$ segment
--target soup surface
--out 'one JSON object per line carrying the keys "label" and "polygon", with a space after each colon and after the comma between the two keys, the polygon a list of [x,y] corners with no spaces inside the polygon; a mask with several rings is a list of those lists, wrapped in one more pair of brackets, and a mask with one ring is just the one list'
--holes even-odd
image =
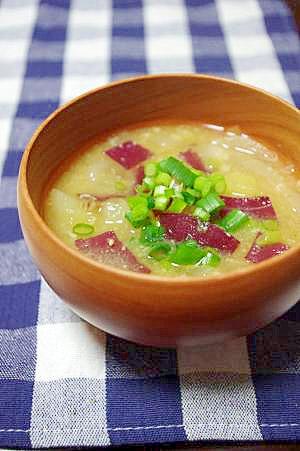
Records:
{"label": "soup surface", "polygon": [[300,202],[299,183],[293,165],[279,160],[276,153],[242,133],[238,127],[225,130],[221,127],[201,124],[158,124],[118,132],[78,153],[77,157],[62,171],[58,171],[45,198],[43,213],[46,223],[64,243],[91,258],[123,269],[165,276],[199,276],[206,277],[242,269],[283,252],[300,241]]}

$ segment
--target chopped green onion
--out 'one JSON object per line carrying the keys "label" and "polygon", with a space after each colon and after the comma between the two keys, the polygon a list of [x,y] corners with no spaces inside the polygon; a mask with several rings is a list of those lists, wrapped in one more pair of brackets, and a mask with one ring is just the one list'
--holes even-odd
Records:
{"label": "chopped green onion", "polygon": [[174,253],[170,256],[172,263],[180,265],[194,265],[198,263],[206,254],[205,250],[199,246],[196,241],[190,240],[189,241],[185,241],[177,245]]}
{"label": "chopped green onion", "polygon": [[127,220],[131,223],[134,228],[138,228],[146,224],[147,220],[149,219],[148,216],[149,211],[148,208],[142,207],[137,207],[125,213],[125,216]]}
{"label": "chopped green onion", "polygon": [[200,176],[198,177],[197,177],[194,183],[194,189],[201,193],[202,197],[206,197],[212,189],[213,188],[213,184],[211,180],[208,177],[204,176]]}
{"label": "chopped green onion", "polygon": [[190,194],[196,198],[198,198],[202,195],[196,190],[191,188],[188,188],[184,191]]}
{"label": "chopped green onion", "polygon": [[176,213],[180,213],[184,210],[187,205],[187,203],[183,200],[177,197],[178,198],[173,198],[171,204],[168,208],[168,212]]}
{"label": "chopped green onion", "polygon": [[155,197],[159,196],[163,196],[165,193],[167,188],[163,185],[159,185],[154,188],[153,196]]}
{"label": "chopped green onion", "polygon": [[164,196],[168,198],[169,198],[174,194],[174,190],[163,185],[157,185],[154,189],[153,196],[156,197],[160,196]]}
{"label": "chopped green onion", "polygon": [[221,180],[217,182],[214,185],[214,190],[215,190],[217,194],[223,194],[226,190],[226,185],[225,181],[221,181]]}
{"label": "chopped green onion", "polygon": [[148,177],[144,177],[142,186],[145,190],[152,191],[155,187],[155,179],[153,177],[147,176]]}
{"label": "chopped green onion", "polygon": [[196,207],[193,213],[193,215],[198,217],[201,221],[205,221],[203,222],[209,221],[210,217],[210,214],[205,210],[201,207]]}
{"label": "chopped green onion", "polygon": [[172,180],[172,178],[168,173],[164,172],[159,172],[157,176],[155,177],[155,181],[156,185],[160,185],[169,186]]}
{"label": "chopped green onion", "polygon": [[194,182],[197,177],[197,175],[179,160],[173,157],[170,157],[165,160],[162,160],[159,164],[161,170],[167,173],[173,177],[180,182],[183,182],[185,186],[189,187],[193,187]]}
{"label": "chopped green onion", "polygon": [[115,187],[117,191],[124,191],[126,188],[126,184],[124,182],[120,181],[116,181],[115,183]]}
{"label": "chopped green onion", "polygon": [[212,182],[208,179],[207,179],[201,190],[201,193],[203,197],[205,197],[209,194],[213,187],[213,186]]}
{"label": "chopped green onion", "polygon": [[125,216],[128,220],[133,226],[133,227],[137,228],[143,225],[144,225],[146,219],[148,219],[149,213],[148,205],[148,201],[146,197],[140,195],[138,196],[131,196],[127,199],[128,203],[131,208],[131,210],[126,213]]}
{"label": "chopped green onion", "polygon": [[153,194],[154,198],[155,197],[159,196],[164,195],[167,189],[164,185],[158,185],[156,186],[155,186]]}
{"label": "chopped green onion", "polygon": [[183,192],[182,193],[183,198],[187,205],[193,205],[195,203],[196,199],[196,197],[189,193],[190,192],[185,191]]}
{"label": "chopped green onion", "polygon": [[177,194],[181,193],[183,189],[183,185],[182,183],[178,183],[175,179],[172,179],[170,183],[169,187],[173,189],[175,194],[177,195]]}
{"label": "chopped green onion", "polygon": [[159,241],[163,240],[165,228],[161,226],[157,226],[153,224],[149,224],[149,225],[144,226],[141,232],[140,240],[142,244],[146,244],[146,245]]}
{"label": "chopped green onion", "polygon": [[208,177],[204,176],[201,175],[196,178],[194,182],[194,189],[200,192],[201,192],[203,187],[208,179],[206,178]]}
{"label": "chopped green onion", "polygon": [[144,220],[148,217],[149,211],[148,206],[144,206],[140,205],[135,207],[131,210],[133,219],[136,221],[140,221]]}
{"label": "chopped green onion", "polygon": [[223,174],[222,174],[218,172],[214,172],[210,174],[210,180],[214,183],[220,180],[224,180],[225,179]]}
{"label": "chopped green onion", "polygon": [[182,193],[180,192],[175,192],[172,196],[172,198],[177,198],[183,200],[184,200],[184,197]]}
{"label": "chopped green onion", "polygon": [[155,201],[153,197],[152,196],[148,196],[150,197],[147,197],[147,205],[149,209],[153,209],[155,205]]}
{"label": "chopped green onion", "polygon": [[171,250],[171,246],[169,243],[165,242],[161,242],[153,245],[148,255],[158,261],[162,260],[169,254]]}
{"label": "chopped green onion", "polygon": [[279,224],[277,220],[273,220],[269,219],[271,220],[266,220],[262,221],[262,227],[266,230],[271,231],[275,231],[279,229]]}
{"label": "chopped green onion", "polygon": [[226,190],[226,186],[225,177],[221,174],[216,172],[211,174],[210,179],[213,185],[213,189],[219,194],[221,194],[225,192]]}
{"label": "chopped green onion", "polygon": [[165,211],[169,203],[169,198],[165,196],[158,196],[154,198],[155,203],[154,207],[156,210]]}
{"label": "chopped green onion", "polygon": [[89,224],[83,223],[77,223],[73,228],[73,233],[74,233],[79,236],[87,236],[93,233],[95,230],[93,226]]}
{"label": "chopped green onion", "polygon": [[207,250],[207,254],[201,260],[201,265],[205,265],[215,267],[220,263],[221,259],[220,255],[215,250],[211,249],[205,249]]}
{"label": "chopped green onion", "polygon": [[266,230],[263,234],[257,238],[256,243],[260,246],[277,243],[282,241],[282,236],[280,231],[278,230]]}
{"label": "chopped green onion", "polygon": [[135,221],[140,221],[145,219],[148,217],[149,209],[148,211],[148,206],[141,205],[137,205],[131,210],[132,212],[132,216]]}
{"label": "chopped green onion", "polygon": [[215,193],[209,193],[207,196],[197,201],[196,204],[197,207],[200,207],[209,213],[212,214],[216,213],[221,207],[225,206],[225,204],[223,200]]}
{"label": "chopped green onion", "polygon": [[157,164],[153,163],[147,163],[144,168],[145,174],[148,177],[153,177],[157,174],[158,170]]}
{"label": "chopped green onion", "polygon": [[133,209],[136,207],[147,207],[148,205],[148,203],[147,198],[141,195],[138,195],[134,196],[130,196],[127,198],[127,202],[130,208]]}
{"label": "chopped green onion", "polygon": [[125,214],[125,218],[129,221],[134,228],[139,228],[142,224],[143,226],[144,221],[135,221],[132,216],[132,211],[127,211]]}
{"label": "chopped green onion", "polygon": [[248,222],[249,218],[247,214],[238,209],[232,209],[226,216],[220,220],[218,224],[225,229],[225,230],[229,232],[233,232],[237,230],[242,227],[242,226]]}

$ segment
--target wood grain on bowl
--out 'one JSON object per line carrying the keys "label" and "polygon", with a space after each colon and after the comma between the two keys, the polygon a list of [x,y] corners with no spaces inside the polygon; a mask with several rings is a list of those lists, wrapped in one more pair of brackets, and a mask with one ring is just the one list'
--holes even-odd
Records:
{"label": "wood grain on bowl", "polygon": [[198,278],[174,279],[128,272],[93,262],[69,248],[59,241],[46,225],[39,214],[44,190],[53,171],[87,141],[118,128],[131,126],[140,121],[152,121],[177,120],[219,124],[228,127],[238,124],[243,131],[258,140],[266,143],[282,157],[292,162],[300,170],[299,140],[300,136],[300,114],[298,110],[281,100],[257,89],[232,81],[213,77],[196,75],[163,75],[143,77],[118,82],[83,95],[58,110],[47,119],[37,131],[28,145],[21,164],[18,188],[18,203],[21,222],[27,244],[38,267],[52,288],[83,318],[106,331],[121,337],[141,343],[163,346],[203,342],[208,343],[246,334],[275,319],[296,302],[300,293],[300,247],[296,246],[280,256],[245,270],[228,275],[215,277],[205,280]]}

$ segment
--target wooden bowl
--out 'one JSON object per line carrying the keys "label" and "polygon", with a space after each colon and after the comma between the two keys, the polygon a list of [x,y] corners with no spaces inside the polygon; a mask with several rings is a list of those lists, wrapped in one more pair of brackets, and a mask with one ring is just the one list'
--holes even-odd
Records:
{"label": "wooden bowl", "polygon": [[40,215],[42,193],[53,170],[88,140],[106,131],[128,126],[141,121],[159,121],[167,119],[194,120],[226,126],[239,125],[244,132],[268,144],[281,155],[290,159],[300,170],[300,114],[298,110],[282,100],[258,89],[233,81],[210,76],[188,75],[147,76],[117,82],[84,94],[57,110],[38,128],[28,145],[21,163],[18,185],[18,206],[24,236],[33,258],[42,274],[52,288],[81,317],[105,331],[120,337],[144,344],[160,346],[171,346],[213,342],[247,334],[266,324],[282,314],[294,304],[300,296],[300,246],[295,247],[280,256],[231,274],[205,279],[197,278],[177,279],[127,272],[89,260],[60,241],[47,226]]}

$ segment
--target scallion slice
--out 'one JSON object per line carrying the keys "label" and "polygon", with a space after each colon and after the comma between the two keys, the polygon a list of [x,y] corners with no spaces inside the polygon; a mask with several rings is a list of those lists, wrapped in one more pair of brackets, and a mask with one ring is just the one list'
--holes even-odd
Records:
{"label": "scallion slice", "polygon": [[214,250],[212,249],[208,249],[206,254],[201,260],[201,265],[204,265],[214,267],[218,266],[219,262],[220,264],[221,259],[220,255]]}
{"label": "scallion slice", "polygon": [[196,197],[189,193],[190,192],[184,191],[182,193],[183,198],[187,205],[193,205],[196,201]]}
{"label": "scallion slice", "polygon": [[201,208],[203,209],[210,214],[214,214],[215,213],[221,208],[225,206],[225,202],[215,193],[208,193],[207,196],[201,199],[196,202],[196,206]]}
{"label": "scallion slice", "polygon": [[215,190],[217,194],[223,194],[226,190],[226,184],[225,180],[221,180],[217,181],[214,185],[214,190]]}
{"label": "scallion slice", "polygon": [[153,177],[148,176],[144,177],[142,185],[144,191],[152,191],[155,187],[155,181],[154,177]]}
{"label": "scallion slice", "polygon": [[77,223],[73,228],[73,233],[74,233],[79,236],[87,236],[92,234],[95,230],[93,226],[89,224],[83,223]]}
{"label": "scallion slice", "polygon": [[146,195],[137,195],[135,196],[130,196],[127,198],[127,202],[130,208],[133,209],[137,207],[146,207],[148,206],[148,202],[147,197],[144,196]]}
{"label": "scallion slice", "polygon": [[150,250],[148,255],[158,261],[162,260],[166,258],[170,252],[172,247],[171,246],[168,242],[160,242],[158,243],[153,245]]}
{"label": "scallion slice", "polygon": [[213,185],[210,179],[207,179],[204,184],[201,190],[201,193],[203,197],[206,197],[211,191],[213,187]]}
{"label": "scallion slice", "polygon": [[180,182],[182,182],[188,187],[193,187],[194,182],[197,177],[197,175],[179,160],[173,157],[170,157],[165,160],[162,160],[159,164],[161,170],[167,173],[173,177]]}
{"label": "scallion slice", "polygon": [[179,183],[173,178],[170,183],[169,187],[173,189],[175,194],[177,195],[182,192],[183,188],[183,183]]}
{"label": "scallion slice", "polygon": [[198,217],[201,221],[205,221],[203,222],[209,221],[210,217],[210,214],[205,210],[201,207],[196,207],[193,213],[193,215]]}
{"label": "scallion slice", "polygon": [[188,188],[184,191],[190,194],[196,198],[197,200],[200,196],[201,198],[201,193],[200,193],[196,190],[192,188]]}
{"label": "scallion slice", "polygon": [[184,200],[184,197],[182,193],[180,192],[175,192],[172,196],[173,199],[176,198]]}
{"label": "scallion slice", "polygon": [[147,200],[148,205],[147,205],[149,209],[153,209],[155,205],[155,201],[153,197],[151,196],[149,196],[148,195]]}
{"label": "scallion slice", "polygon": [[240,228],[249,221],[249,216],[245,213],[238,209],[233,209],[223,218],[218,222],[218,226],[219,225],[229,232],[233,232],[239,229]]}
{"label": "scallion slice", "polygon": [[201,175],[197,177],[194,182],[194,189],[200,192],[201,192],[203,187],[207,181],[208,180],[206,176],[202,175]]}
{"label": "scallion slice", "polygon": [[156,175],[155,179],[155,183],[158,185],[170,186],[170,184],[172,180],[172,178],[168,173],[164,172],[160,172]]}
{"label": "scallion slice", "polygon": [[201,196],[204,197],[208,195],[213,188],[213,183],[209,177],[207,176],[201,175],[199,176],[198,176],[194,182],[194,189],[200,193],[201,193]]}
{"label": "scallion slice", "polygon": [[174,253],[169,256],[173,264],[174,263],[180,265],[195,265],[206,255],[206,251],[198,245],[196,241],[190,240],[181,243],[177,245]]}
{"label": "scallion slice", "polygon": [[225,192],[226,190],[226,185],[225,178],[222,174],[215,172],[210,175],[210,179],[213,185],[213,188],[217,194],[221,194]]}
{"label": "scallion slice", "polygon": [[167,197],[162,195],[163,196],[158,196],[154,198],[155,206],[154,204],[154,209],[162,211],[166,210],[170,201],[171,200]]}
{"label": "scallion slice", "polygon": [[187,203],[183,200],[178,197],[179,198],[173,198],[171,203],[169,207],[168,208],[168,212],[175,213],[180,213],[184,210],[187,205]]}
{"label": "scallion slice", "polygon": [[144,225],[147,220],[148,220],[149,216],[149,210],[147,204],[146,206],[142,205],[137,205],[125,214],[126,219],[131,223],[133,227],[138,228]]}
{"label": "scallion slice", "polygon": [[149,213],[148,206],[140,205],[138,205],[132,209],[132,216],[135,221],[141,221],[147,218]]}
{"label": "scallion slice", "polygon": [[174,190],[171,188],[167,188],[166,186],[162,185],[158,185],[154,187],[153,195],[154,197],[163,196],[169,198],[174,194]]}

